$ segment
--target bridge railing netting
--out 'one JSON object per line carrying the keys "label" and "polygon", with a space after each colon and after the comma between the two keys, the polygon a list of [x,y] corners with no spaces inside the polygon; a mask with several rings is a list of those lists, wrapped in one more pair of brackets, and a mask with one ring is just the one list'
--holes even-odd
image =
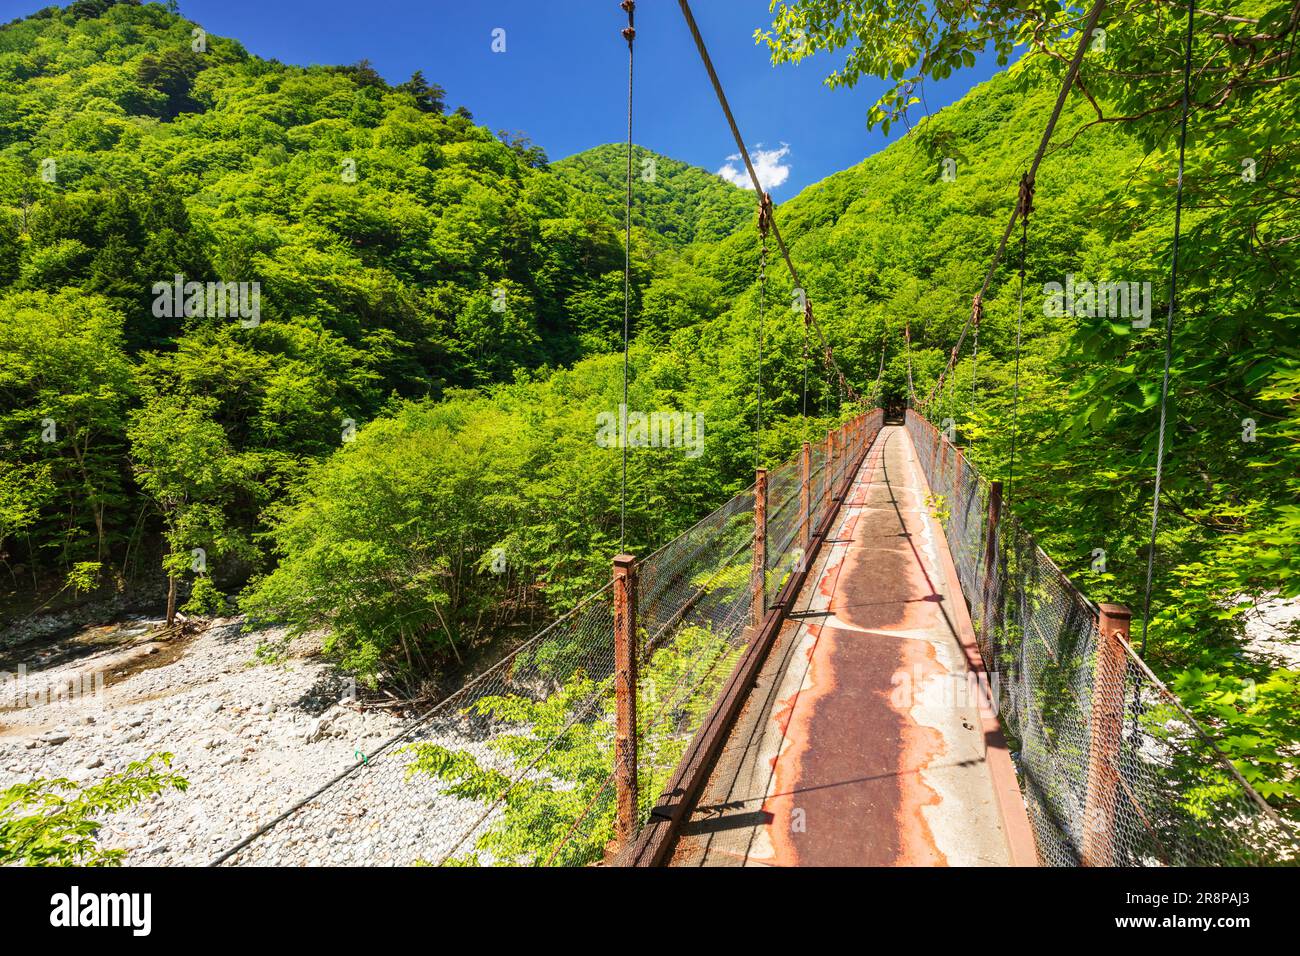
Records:
{"label": "bridge railing netting", "polygon": [[[1124,640],[1099,686],[1100,609],[1074,587],[1007,507],[994,528],[990,518],[991,486],[924,417],[908,410],[907,427],[933,496],[930,506],[942,522],[988,675],[990,695],[1007,736],[1041,862],[1047,865],[1261,865],[1299,862],[1292,826],[1278,818],[1218,750],[1209,731],[1194,720]],[[1099,752],[1114,756],[1104,767],[1096,761]]]}
{"label": "bridge railing netting", "polygon": [[[584,865],[606,858],[613,843],[617,795],[614,777],[615,699],[614,589],[612,583],[591,594],[546,629],[408,725],[357,768],[221,858],[227,865]],[[755,493],[752,486],[637,564],[637,820],[643,824],[749,640],[755,618],[753,587]],[[767,608],[802,558],[802,461],[798,458],[769,471],[764,588]],[[815,528],[832,505],[832,482],[843,480],[878,432],[883,414],[877,409],[839,429],[833,460],[826,440],[810,448],[809,526]]]}

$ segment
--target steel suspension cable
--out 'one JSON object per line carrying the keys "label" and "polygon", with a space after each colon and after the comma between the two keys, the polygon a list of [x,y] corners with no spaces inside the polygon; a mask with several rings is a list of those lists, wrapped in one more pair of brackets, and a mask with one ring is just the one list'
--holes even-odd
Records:
{"label": "steel suspension cable", "polygon": [[914,407],[914,399],[915,395],[914,391],[911,354],[910,345],[910,319],[906,319],[905,324],[904,333],[907,363],[908,388],[907,407],[910,408]]}
{"label": "steel suspension cable", "polygon": [[765,192],[760,202],[759,217],[760,247],[759,272],[758,357],[756,379],[757,403],[757,417],[755,447],[755,469],[761,466],[761,447],[763,423],[763,376],[766,295],[768,246],[767,241],[771,218],[771,196]]}
{"label": "steel suspension cable", "polygon": [[622,0],[621,7],[627,14],[628,26],[621,32],[628,46],[627,137],[625,216],[625,247],[622,402],[620,410],[620,442],[622,453],[622,468],[620,506],[620,529],[619,550],[622,554],[625,550],[628,449],[627,435],[630,323],[630,263],[633,186],[633,78],[635,30],[634,25],[635,0]]}
{"label": "steel suspension cable", "polygon": [[801,415],[804,420],[804,429],[806,438],[807,401],[808,387],[808,344],[809,330],[808,311],[805,305],[805,313],[802,356],[803,375]]}
{"label": "steel suspension cable", "polygon": [[1021,180],[1017,211],[1022,224],[1022,229],[1019,253],[1019,277],[1015,353],[1013,403],[1013,423],[1006,498],[1009,503],[1013,496],[1015,467],[1019,434],[1020,369],[1024,296],[1026,271],[1027,235],[1029,217],[1033,210],[1033,183],[1027,172]]}
{"label": "steel suspension cable", "polygon": [[[976,318],[973,331],[973,348],[971,394],[971,418],[972,422],[978,407],[978,359],[979,331],[980,319]],[[975,443],[973,429],[967,435],[968,446],[973,449]]]}
{"label": "steel suspension cable", "polygon": [[[1062,111],[1069,92],[1074,84],[1084,55],[1092,40],[1092,35],[1107,0],[1096,0],[1080,33],[1080,39],[1039,144],[1026,175],[1032,184],[1036,179],[1036,175]],[[1005,228],[975,300],[980,303],[987,292],[1005,251],[1006,246],[1017,219],[1019,210],[1018,204]],[[974,311],[968,319],[961,332],[950,359],[949,369],[960,351],[972,324]],[[938,386],[937,382],[929,394],[933,395]]]}
{"label": "steel suspension cable", "polygon": [[[688,0],[679,0],[679,5],[700,57],[708,75],[756,194],[761,197],[765,195],[748,149],[740,132],[692,11]],[[772,233],[797,289],[804,288],[785,242],[773,216],[769,222]],[[825,337],[806,298],[805,289],[805,320],[817,334],[821,346],[825,348],[827,344]],[[856,400],[858,396],[841,371],[836,365],[836,374],[845,384],[846,391]]]}
{"label": "steel suspension cable", "polygon": [[1187,23],[1176,191],[1175,214],[1171,253],[1170,295],[1164,330],[1164,357],[1151,528],[1144,594],[1142,631],[1140,651],[1145,655],[1149,624],[1158,524],[1160,494],[1162,481],[1172,349],[1173,321],[1176,309],[1179,244],[1183,198],[1185,158],[1188,119],[1190,108],[1190,80],[1194,35],[1195,0],[1188,0]]}

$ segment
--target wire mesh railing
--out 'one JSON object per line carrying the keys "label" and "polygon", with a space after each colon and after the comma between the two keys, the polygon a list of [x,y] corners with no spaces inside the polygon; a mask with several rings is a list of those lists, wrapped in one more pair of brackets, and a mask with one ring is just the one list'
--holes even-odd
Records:
{"label": "wire mesh railing", "polygon": [[909,409],[906,425],[932,493],[931,507],[941,520],[973,624],[999,716],[1006,732],[1041,862],[1050,865],[1263,865],[1300,863],[1293,825],[1279,817],[1222,753],[1209,734],[1127,644],[1127,610],[1091,602],[1071,583],[1012,514],[1001,508],[1000,487],[986,480],[928,420]]}
{"label": "wire mesh railing", "polygon": [[801,462],[797,458],[769,471],[767,495],[765,589],[765,604],[772,604],[802,555],[801,533],[805,510],[802,495]]}
{"label": "wire mesh railing", "polygon": [[[606,859],[615,841],[618,788],[615,769],[616,701],[616,588],[611,582],[344,772],[223,854],[216,862],[228,865],[583,865]],[[749,488],[636,565],[636,822],[642,825],[740,656],[762,611],[770,605],[804,556],[804,527],[815,528],[833,504],[833,494],[873,440],[883,417],[878,409],[847,423],[834,433],[836,455],[829,456],[831,438],[810,447],[807,497],[801,457],[770,470],[767,481],[763,607],[757,610],[754,581],[755,489]]]}

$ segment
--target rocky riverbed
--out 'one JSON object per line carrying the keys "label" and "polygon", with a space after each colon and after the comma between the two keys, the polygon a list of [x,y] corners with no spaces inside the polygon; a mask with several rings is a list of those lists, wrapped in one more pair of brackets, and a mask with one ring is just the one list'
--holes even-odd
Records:
{"label": "rocky riverbed", "polygon": [[[0,692],[0,789],[36,777],[64,777],[88,783],[162,750],[174,754],[173,769],[189,781],[188,791],[166,793],[106,819],[99,835],[102,846],[127,849],[126,864],[204,864],[393,735],[403,721],[396,715],[362,708],[352,700],[352,687],[317,656],[317,644],[306,638],[275,663],[258,663],[256,647],[275,632],[243,633],[237,619],[217,619],[198,635],[151,641],[161,622],[141,618],[126,633],[132,638],[46,665],[34,659],[21,683],[8,671]],[[404,799],[386,812],[393,829],[416,831],[425,822],[419,801]],[[304,852],[276,862],[335,862],[332,855]],[[339,862],[374,862],[335,853]],[[388,862],[409,863],[413,857],[403,856]]]}

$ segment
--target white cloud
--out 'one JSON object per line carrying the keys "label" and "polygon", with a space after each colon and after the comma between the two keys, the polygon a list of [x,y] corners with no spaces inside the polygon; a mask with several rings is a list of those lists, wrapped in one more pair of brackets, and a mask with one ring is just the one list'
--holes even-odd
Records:
{"label": "white cloud", "polygon": [[[763,149],[761,145],[749,151],[759,181],[764,191],[768,191],[783,184],[789,177],[791,165],[782,161],[791,152],[788,144],[782,143],[777,149]],[[753,185],[739,153],[727,157],[727,162],[715,173],[721,178],[742,188],[753,189]]]}

